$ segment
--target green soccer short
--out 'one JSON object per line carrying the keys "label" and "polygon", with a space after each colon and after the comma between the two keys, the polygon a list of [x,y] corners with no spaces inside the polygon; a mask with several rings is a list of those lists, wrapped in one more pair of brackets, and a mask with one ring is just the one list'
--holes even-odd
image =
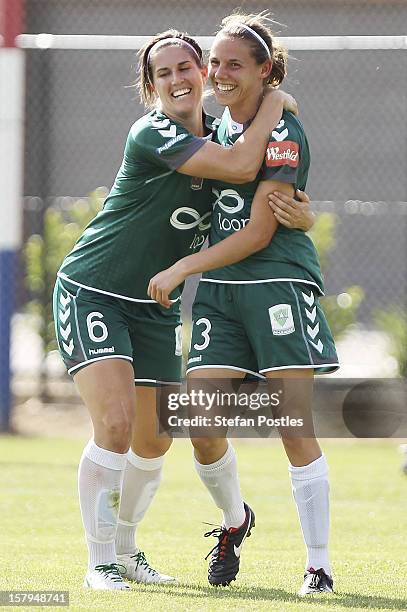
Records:
{"label": "green soccer short", "polygon": [[97,361],[113,358],[120,358],[132,362],[136,384],[144,385],[179,384],[182,364],[182,334],[179,301],[168,310],[155,303],[134,302],[81,288],[65,280],[58,278],[54,290],[53,304],[56,335],[60,352],[69,374],[73,375],[82,368]]}
{"label": "green soccer short", "polygon": [[268,371],[300,368],[313,368],[317,374],[334,372],[339,366],[334,341],[318,298],[318,290],[311,284],[286,281],[246,284],[227,284],[200,281],[192,312],[193,320],[192,336],[187,371],[209,367],[235,369],[251,374],[259,373],[263,375]]}

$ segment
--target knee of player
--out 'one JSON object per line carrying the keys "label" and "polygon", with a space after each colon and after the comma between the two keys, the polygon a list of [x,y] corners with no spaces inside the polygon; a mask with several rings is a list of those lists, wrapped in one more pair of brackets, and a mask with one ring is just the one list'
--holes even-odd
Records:
{"label": "knee of player", "polygon": [[209,455],[211,456],[218,453],[221,448],[222,450],[226,443],[224,438],[201,437],[199,438],[191,438],[191,441],[194,448],[198,455]]}
{"label": "knee of player", "polygon": [[145,437],[142,442],[142,448],[138,449],[138,454],[144,457],[149,458],[153,458],[162,456],[170,449],[172,442],[172,438],[164,436],[162,437],[154,437],[150,439]]}
{"label": "knee of player", "polygon": [[105,433],[111,442],[124,448],[121,452],[127,452],[130,444],[132,431],[132,425],[130,416],[128,412],[116,406],[107,410],[102,420]]}
{"label": "knee of player", "polygon": [[288,454],[294,455],[297,457],[303,457],[305,462],[304,465],[317,458],[321,453],[317,439],[311,437],[309,438],[292,435],[287,437],[282,436],[282,441],[285,449]]}

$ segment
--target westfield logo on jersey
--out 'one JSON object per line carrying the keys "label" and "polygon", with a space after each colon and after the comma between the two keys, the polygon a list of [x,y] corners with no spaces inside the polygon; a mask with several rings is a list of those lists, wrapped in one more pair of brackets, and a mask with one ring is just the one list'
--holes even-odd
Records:
{"label": "westfield logo on jersey", "polygon": [[299,147],[298,143],[291,141],[286,141],[282,142],[277,142],[269,143],[266,152],[266,165],[270,167],[283,165],[286,164],[292,167],[297,167],[299,160]]}

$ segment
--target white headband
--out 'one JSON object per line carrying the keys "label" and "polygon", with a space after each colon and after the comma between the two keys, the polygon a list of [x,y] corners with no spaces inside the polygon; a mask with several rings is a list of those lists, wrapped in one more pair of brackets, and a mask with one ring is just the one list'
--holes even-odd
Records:
{"label": "white headband", "polygon": [[265,41],[256,31],[247,25],[243,23],[239,22],[239,26],[245,29],[251,34],[257,38],[258,40],[262,45],[266,51],[270,60],[271,60],[271,54],[270,50]]}
{"label": "white headband", "polygon": [[168,37],[158,41],[150,48],[147,59],[147,66],[150,60],[150,56],[153,49],[155,50],[159,47],[164,45],[166,43],[178,43],[181,47],[181,42],[182,43],[191,49],[195,54],[201,63],[202,59],[199,55],[197,50],[187,41],[181,38],[173,37]]}

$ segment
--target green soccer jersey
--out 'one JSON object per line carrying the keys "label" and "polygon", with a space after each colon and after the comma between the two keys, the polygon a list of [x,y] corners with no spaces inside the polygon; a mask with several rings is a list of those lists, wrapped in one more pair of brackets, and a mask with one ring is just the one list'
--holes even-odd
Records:
{"label": "green soccer jersey", "polygon": [[[58,275],[77,285],[100,292],[136,301],[148,301],[147,288],[151,277],[202,246],[210,227],[211,201],[211,182],[178,173],[177,169],[198,151],[207,140],[197,137],[159,111],[154,110],[137,121],[130,130],[125,147],[124,157],[113,186],[105,202],[103,209],[90,223],[62,264]],[[206,117],[206,126],[211,134],[216,122],[212,117]],[[180,294],[180,288],[171,295],[175,298]]]}
{"label": "green soccer jersey", "polygon": [[[301,122],[291,113],[284,111],[282,119],[270,136],[262,168],[253,182],[237,185],[212,180],[212,201],[213,205],[212,222],[209,241],[212,245],[241,229],[249,222],[252,202],[259,182],[263,180],[274,180],[292,184],[296,188],[304,190],[306,183],[310,161],[308,144]],[[209,282],[244,283],[283,280],[297,280],[314,284],[323,294],[323,283],[318,256],[312,240],[302,231],[289,229],[279,225],[269,245],[260,251],[237,263],[204,273],[202,280]],[[224,146],[232,146],[249,124],[244,125],[234,122],[228,109],[225,110],[216,134],[217,142]]]}

